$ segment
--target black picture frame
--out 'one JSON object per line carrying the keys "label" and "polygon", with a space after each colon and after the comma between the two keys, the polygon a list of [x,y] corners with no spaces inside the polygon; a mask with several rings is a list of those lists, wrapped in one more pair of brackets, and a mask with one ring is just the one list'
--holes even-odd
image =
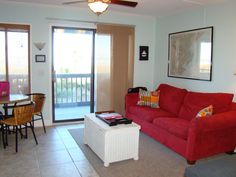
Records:
{"label": "black picture frame", "polygon": [[35,62],[46,62],[46,55],[35,55]]}
{"label": "black picture frame", "polygon": [[139,49],[139,60],[143,61],[147,61],[149,58],[149,47],[147,46],[140,46]]}
{"label": "black picture frame", "polygon": [[172,33],[169,34],[168,53],[168,77],[197,80],[208,81],[212,81],[212,72],[213,50],[213,26],[209,26],[211,27],[207,27],[178,32]]}

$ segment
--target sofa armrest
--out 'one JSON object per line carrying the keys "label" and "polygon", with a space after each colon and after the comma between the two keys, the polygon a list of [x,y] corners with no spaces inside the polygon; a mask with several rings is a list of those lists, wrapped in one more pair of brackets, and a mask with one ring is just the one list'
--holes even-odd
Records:
{"label": "sofa armrest", "polygon": [[190,125],[190,129],[193,128],[197,128],[197,131],[206,132],[211,131],[222,130],[230,128],[236,128],[236,111],[228,111],[230,112],[219,113],[221,114],[216,114],[206,118],[194,119],[192,120]]}
{"label": "sofa armrest", "polygon": [[197,119],[193,119],[190,124],[189,128],[189,132],[188,136],[187,143],[186,157],[190,160],[195,160],[206,157],[212,155],[229,151],[231,151],[235,148],[236,144],[236,111],[231,111],[213,115],[210,117]]}
{"label": "sofa armrest", "polygon": [[137,103],[139,99],[139,93],[128,93],[127,95],[126,93],[125,100],[125,109],[127,113],[129,107],[131,106],[135,106]]}

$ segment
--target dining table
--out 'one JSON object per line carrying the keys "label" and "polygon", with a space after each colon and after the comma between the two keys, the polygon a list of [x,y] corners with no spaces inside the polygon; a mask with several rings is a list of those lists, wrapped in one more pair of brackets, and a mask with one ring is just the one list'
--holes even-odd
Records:
{"label": "dining table", "polygon": [[5,115],[8,115],[8,111],[7,106],[9,104],[13,104],[15,105],[21,102],[28,101],[30,100],[30,97],[26,95],[22,94],[11,94],[7,96],[1,96],[0,99],[0,105],[2,104],[3,106]]}

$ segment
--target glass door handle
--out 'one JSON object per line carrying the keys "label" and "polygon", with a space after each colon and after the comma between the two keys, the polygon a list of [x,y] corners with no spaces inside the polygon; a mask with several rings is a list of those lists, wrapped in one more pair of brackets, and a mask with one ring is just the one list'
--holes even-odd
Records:
{"label": "glass door handle", "polygon": [[52,73],[52,80],[55,84],[56,80],[56,73],[55,69]]}

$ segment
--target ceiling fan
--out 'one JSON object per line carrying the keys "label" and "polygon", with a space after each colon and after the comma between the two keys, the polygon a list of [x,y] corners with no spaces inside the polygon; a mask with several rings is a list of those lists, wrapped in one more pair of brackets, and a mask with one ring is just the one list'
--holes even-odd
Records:
{"label": "ceiling fan", "polygon": [[80,3],[87,2],[89,7],[95,14],[99,15],[103,13],[103,12],[107,10],[109,4],[121,5],[123,6],[132,7],[136,7],[138,3],[136,2],[131,1],[117,0],[80,0],[76,1],[73,1],[61,3],[64,5],[68,5]]}

